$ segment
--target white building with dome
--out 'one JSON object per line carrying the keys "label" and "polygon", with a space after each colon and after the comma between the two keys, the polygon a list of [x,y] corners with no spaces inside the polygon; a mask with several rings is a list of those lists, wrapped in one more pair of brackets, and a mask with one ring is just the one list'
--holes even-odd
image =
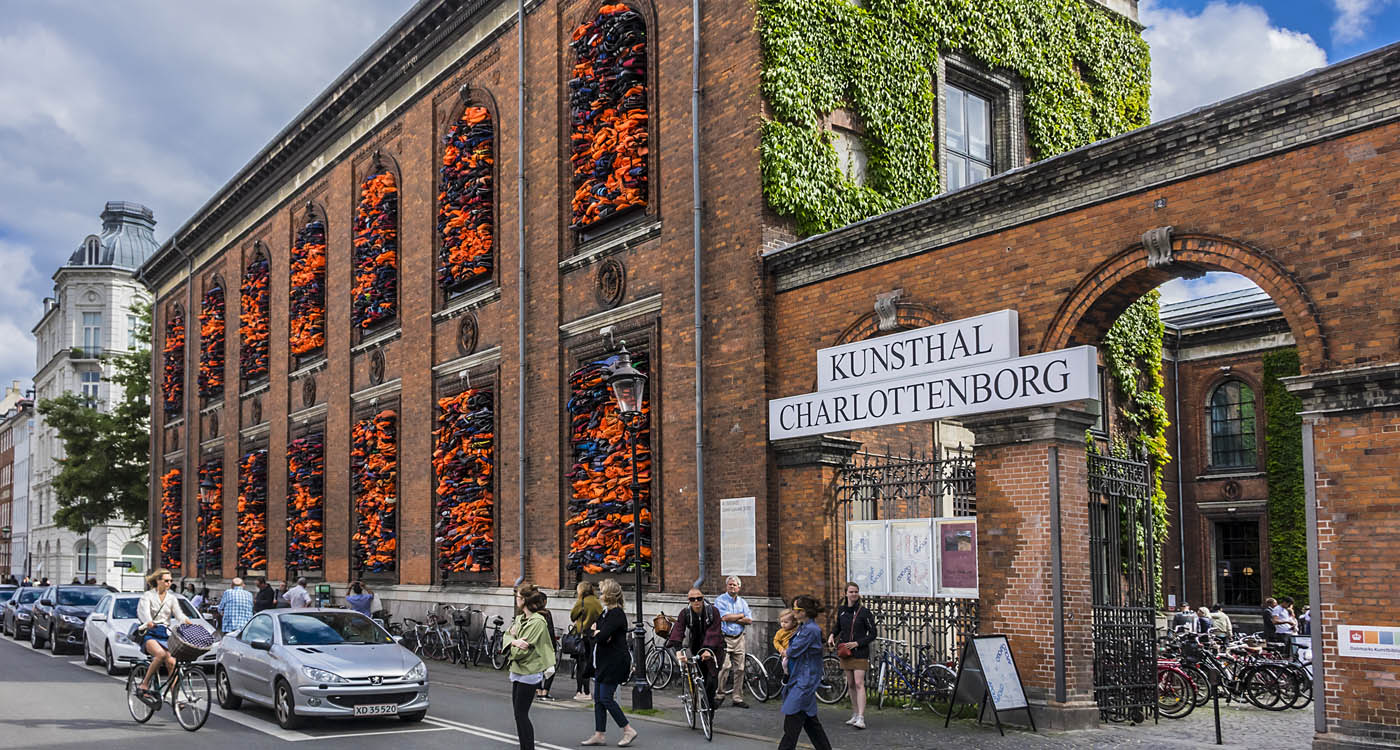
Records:
{"label": "white building with dome", "polygon": [[[33,380],[38,404],[70,391],[93,397],[99,409],[107,411],[124,396],[119,386],[110,381],[115,366],[101,357],[151,344],[136,337],[137,317],[132,308],[137,302],[150,302],[150,294],[132,275],[158,247],[153,232],[155,221],[151,209],[134,202],[108,201],[101,214],[102,232],[86,237],[67,262],[54,273],[54,296],[44,300],[43,316],[32,330],[37,342],[37,370]],[[39,414],[32,434],[28,541],[31,575],[65,583],[74,578],[93,578],[119,587],[141,589],[140,577],[148,558],[148,543],[138,529],[115,519],[83,536],[53,524],[58,504],[52,485],[64,453],[61,439]],[[114,561],[130,560],[131,568],[116,568]]]}

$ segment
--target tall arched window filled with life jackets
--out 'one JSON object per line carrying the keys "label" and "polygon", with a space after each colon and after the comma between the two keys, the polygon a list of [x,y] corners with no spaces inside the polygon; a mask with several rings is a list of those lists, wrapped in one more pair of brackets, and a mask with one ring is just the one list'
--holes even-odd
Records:
{"label": "tall arched window filled with life jackets", "polygon": [[494,126],[488,109],[468,102],[446,132],[439,181],[437,228],[439,247],[437,278],[440,289],[448,297],[491,278],[495,259]]}
{"label": "tall arched window filled with life jackets", "polygon": [[395,410],[385,409],[370,417],[359,420],[352,425],[351,444],[351,462],[355,528],[352,538],[352,567],[361,574],[388,574],[396,571],[397,531],[397,423],[398,419]]}
{"label": "tall arched window filled with life jackets", "polygon": [[183,393],[185,369],[185,354],[184,350],[186,335],[184,310],[178,305],[173,305],[168,309],[162,353],[162,396],[164,412],[168,421],[178,418],[183,408]]}
{"label": "tall arched window filled with life jackets", "polygon": [[290,350],[293,357],[305,357],[323,351],[326,341],[325,325],[326,319],[326,224],[309,205],[305,216],[306,222],[298,231],[290,253],[290,282],[289,305]]}
{"label": "tall arched window filled with life jackets", "polygon": [[222,457],[213,457],[202,462],[199,468],[199,509],[197,521],[199,532],[198,564],[201,574],[211,571],[218,571],[222,569],[223,489],[223,466]]}
{"label": "tall arched window filled with life jackets", "polygon": [[237,546],[238,550],[238,567],[245,570],[267,570],[267,484],[268,450],[264,448],[247,452],[239,461],[237,510],[238,522]]}
{"label": "tall arched window filled with life jackets", "polygon": [[648,98],[647,31],[644,17],[624,4],[603,5],[593,19],[575,28],[571,42],[574,64],[569,86],[573,188],[571,228],[579,232],[616,215],[647,207],[648,197]]}
{"label": "tall arched window filled with life jackets", "polygon": [[370,173],[360,184],[360,197],[354,220],[352,297],[351,302],[353,328],[361,332],[396,318],[398,306],[399,237],[398,233],[399,189],[395,173],[383,164],[380,155],[376,153]]}
{"label": "tall arched window filled with life jackets", "polygon": [[494,522],[495,429],[493,393],[491,388],[470,388],[439,399],[432,460],[435,469],[437,508],[435,538],[439,571],[443,581],[464,578],[463,574],[495,571]]}
{"label": "tall arched window filled with life jackets", "polygon": [[286,567],[297,571],[322,570],[324,560],[324,445],[322,433],[314,433],[294,440],[288,445],[287,542]]}
{"label": "tall arched window filled with life jackets", "polygon": [[182,474],[178,467],[167,471],[161,478],[161,519],[160,558],[161,566],[172,571],[181,570],[182,557],[181,553],[183,510]]}
{"label": "tall arched window filled with life jackets", "polygon": [[270,319],[270,260],[259,244],[250,261],[244,270],[241,284],[240,337],[240,373],[245,384],[269,375]]}
{"label": "tall arched window filled with life jackets", "polygon": [[225,294],[222,282],[215,278],[210,280],[202,297],[199,317],[200,323],[200,354],[198,380],[199,395],[203,398],[212,398],[223,393],[225,353]]}
{"label": "tall arched window filled with life jackets", "polygon": [[[573,462],[566,476],[571,486],[567,524],[571,536],[566,568],[588,574],[630,572],[633,554],[632,477],[631,445],[607,381],[607,374],[618,358],[614,355],[591,360],[569,375],[570,398],[566,406],[571,420],[570,444]],[[650,392],[643,401],[642,424],[637,436],[636,458],[640,499],[640,557],[644,570],[651,570],[652,556],[650,495],[653,463],[650,447]],[[633,367],[649,375],[649,358],[646,352],[632,352]]]}

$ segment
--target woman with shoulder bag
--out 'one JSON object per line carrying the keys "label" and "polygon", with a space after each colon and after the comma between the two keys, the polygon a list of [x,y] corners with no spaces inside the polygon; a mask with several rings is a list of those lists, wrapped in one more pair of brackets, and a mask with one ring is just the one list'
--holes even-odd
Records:
{"label": "woman with shoulder bag", "polygon": [[[869,668],[870,644],[878,637],[874,616],[861,602],[859,586],[853,582],[847,582],[845,590],[845,602],[839,607],[836,631],[829,636],[828,644],[836,648],[848,684],[853,705],[853,716],[844,723],[858,729],[865,729],[864,712],[866,703],[865,676]],[[841,638],[838,644],[837,635]]]}
{"label": "woman with shoulder bag", "polygon": [[545,672],[555,663],[552,636],[542,612],[547,602],[546,595],[533,586],[525,583],[516,590],[516,603],[520,611],[508,632],[509,639],[507,650],[512,688],[512,702],[521,750],[534,750],[534,729],[529,717],[529,710],[538,689],[545,681]]}
{"label": "woman with shoulder bag", "polygon": [[609,579],[600,584],[602,604],[606,609],[592,626],[592,634],[595,678],[594,703],[595,733],[580,744],[587,746],[605,745],[607,718],[609,714],[623,731],[618,746],[627,747],[634,741],[638,733],[629,723],[615,698],[616,687],[628,679],[631,669],[631,657],[628,645],[629,623],[622,606],[622,589],[615,580]]}
{"label": "woman with shoulder bag", "polygon": [[591,634],[593,623],[603,614],[603,607],[599,602],[593,581],[581,581],[577,587],[577,599],[570,612],[570,618],[573,625],[572,632],[565,636],[564,643],[565,649],[574,657],[574,674],[577,684],[574,700],[579,701],[587,700],[589,696],[589,685],[593,672],[591,653]]}

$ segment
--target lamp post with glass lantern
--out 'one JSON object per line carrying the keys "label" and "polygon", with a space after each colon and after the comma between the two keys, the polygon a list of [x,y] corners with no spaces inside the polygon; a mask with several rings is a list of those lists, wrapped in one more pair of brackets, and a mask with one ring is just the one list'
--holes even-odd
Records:
{"label": "lamp post with glass lantern", "polygon": [[205,575],[205,562],[203,558],[203,541],[205,525],[203,515],[212,504],[218,486],[207,474],[200,479],[199,486],[199,497],[200,507],[196,517],[198,527],[196,537],[197,546],[195,558],[196,564],[196,571],[199,576]]}
{"label": "lamp post with glass lantern", "polygon": [[642,407],[646,392],[647,376],[634,368],[624,341],[619,343],[618,360],[609,372],[608,383],[613,393],[622,422],[629,439],[632,477],[630,486],[633,521],[633,566],[635,577],[636,605],[636,621],[634,627],[634,639],[632,706],[634,710],[652,708],[652,689],[647,679],[645,664],[645,628],[643,620],[643,583],[641,546],[640,501],[641,485],[638,478],[637,459],[637,442],[643,419]]}

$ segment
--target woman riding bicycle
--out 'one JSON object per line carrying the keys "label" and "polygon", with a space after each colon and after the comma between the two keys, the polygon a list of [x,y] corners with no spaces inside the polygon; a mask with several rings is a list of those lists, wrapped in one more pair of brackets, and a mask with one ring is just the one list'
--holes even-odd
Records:
{"label": "woman riding bicycle", "polygon": [[151,656],[151,662],[139,689],[148,692],[151,679],[162,666],[173,674],[176,662],[168,653],[170,632],[169,626],[172,620],[180,624],[189,624],[193,622],[180,610],[177,594],[170,590],[174,578],[168,569],[161,568],[152,572],[146,579],[147,587],[137,605],[137,618],[142,624],[138,631],[140,647]]}

